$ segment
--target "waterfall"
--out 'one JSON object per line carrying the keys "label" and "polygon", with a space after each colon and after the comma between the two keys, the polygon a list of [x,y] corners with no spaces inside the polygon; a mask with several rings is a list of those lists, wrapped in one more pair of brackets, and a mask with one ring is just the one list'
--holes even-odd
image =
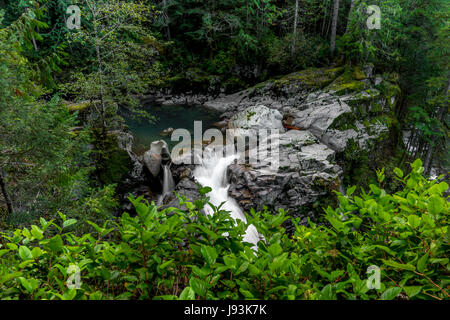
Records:
{"label": "waterfall", "polygon": [[172,192],[172,190],[174,190],[175,185],[174,181],[170,168],[170,163],[163,165],[163,192],[162,190],[163,195],[165,195]]}
{"label": "waterfall", "polygon": [[[202,164],[194,169],[194,176],[201,185],[210,187],[213,190],[207,195],[210,197],[210,201],[214,206],[218,206],[225,201],[225,204],[220,208],[230,212],[231,217],[235,219],[239,219],[246,223],[246,219],[244,214],[239,206],[233,198],[229,197],[228,193],[229,185],[227,179],[227,168],[238,157],[233,155],[225,157],[214,152],[206,147],[203,154]],[[245,242],[253,243],[256,250],[256,243],[260,240],[260,236],[256,229],[252,224],[247,229],[244,238]],[[209,206],[204,208],[208,215],[213,215],[213,209]]]}
{"label": "waterfall", "polygon": [[157,203],[159,204],[157,205],[162,204],[163,201],[165,196],[169,194],[173,191],[175,187],[175,183],[170,169],[170,163],[168,163],[161,166],[163,166],[163,184],[162,193],[159,197]]}

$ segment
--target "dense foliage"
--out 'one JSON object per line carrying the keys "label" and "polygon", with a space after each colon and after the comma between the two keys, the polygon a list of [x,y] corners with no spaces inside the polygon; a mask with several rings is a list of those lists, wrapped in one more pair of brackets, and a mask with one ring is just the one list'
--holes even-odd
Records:
{"label": "dense foliage", "polygon": [[[449,299],[449,278],[448,187],[443,178],[428,180],[434,168],[448,173],[449,27],[450,2],[443,0],[212,0],[204,1],[182,0],[0,0],[0,252],[0,299],[326,299]],[[211,97],[253,86],[259,82],[305,68],[332,65],[349,71],[372,65],[375,74],[399,84],[401,93],[393,113],[399,121],[395,136],[400,137],[384,162],[388,168],[399,167],[394,174],[377,171],[379,185],[370,184],[367,191],[350,186],[346,194],[338,194],[339,208],[326,208],[325,214],[305,226],[294,220],[295,234],[288,234],[283,226],[291,217],[289,213],[251,212],[249,219],[265,237],[255,252],[249,244],[241,242],[246,226],[241,222],[235,223],[220,207],[212,218],[205,217],[200,210],[208,204],[208,198],[186,200],[180,195],[180,201],[188,210],[172,208],[162,210],[139,199],[131,199],[138,215],[123,214],[119,219],[118,185],[128,169],[123,151],[118,148],[117,133],[124,129],[120,111],[126,109],[139,118],[152,119],[152,115],[139,109],[139,96],[153,92],[207,94]],[[365,285],[369,266],[381,267],[381,288],[371,290]],[[70,4],[81,8],[81,29],[70,30],[66,24]],[[381,8],[380,29],[368,29],[369,5]],[[80,269],[82,288],[69,290],[65,281],[77,282],[72,271]],[[354,170],[369,176],[371,168],[360,166]]]}
{"label": "dense foliage", "polygon": [[[325,213],[326,224],[317,224],[310,221],[307,226],[297,224],[294,235],[288,235],[282,225],[289,218],[283,210],[276,215],[266,212],[249,216],[249,223],[253,223],[264,237],[255,252],[250,244],[241,242],[246,226],[242,221],[234,221],[226,211],[216,208],[213,217],[206,216],[199,211],[209,203],[207,197],[192,203],[180,197],[180,203],[186,206],[186,210],[171,208],[160,210],[153,204],[145,204],[139,199],[131,199],[138,213],[134,218],[125,212],[118,221],[110,221],[101,226],[88,222],[96,231],[77,236],[73,231],[78,222],[60,213],[61,222],[40,218],[40,224],[1,235],[0,298],[6,299],[213,299],[449,299],[449,232],[448,227],[449,209],[447,200],[443,195],[449,188],[445,182],[429,181],[422,177],[423,168],[420,159],[412,164],[412,172],[405,177],[400,169],[394,171],[404,188],[394,194],[387,194],[382,187],[384,173],[379,171],[379,185],[371,185],[369,191],[357,196],[352,195],[357,187],[349,188],[346,194],[339,194],[340,205],[337,209],[328,208]],[[381,268],[380,288],[369,289],[366,279],[371,275],[366,272],[371,265]],[[207,193],[209,188],[203,188],[202,192]],[[78,275],[80,287],[76,287]]]}

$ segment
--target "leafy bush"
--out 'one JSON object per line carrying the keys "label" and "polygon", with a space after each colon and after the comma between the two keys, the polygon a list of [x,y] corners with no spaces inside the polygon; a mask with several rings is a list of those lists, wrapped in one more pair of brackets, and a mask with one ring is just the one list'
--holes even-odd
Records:
{"label": "leafy bush", "polygon": [[[186,210],[171,208],[160,210],[154,205],[143,203],[141,199],[130,199],[135,207],[137,214],[134,218],[125,212],[117,222],[110,221],[101,226],[88,222],[96,231],[79,237],[70,231],[78,222],[61,214],[62,224],[42,219],[39,224],[1,236],[0,299],[280,299],[448,299],[449,271],[448,257],[449,249],[448,219],[449,209],[444,193],[449,188],[445,182],[428,181],[421,176],[423,169],[419,160],[412,164],[412,172],[404,177],[400,169],[394,170],[404,189],[390,196],[381,187],[384,177],[383,170],[378,173],[380,185],[370,185],[370,191],[354,195],[355,187],[349,188],[346,194],[338,194],[340,205],[337,209],[327,208],[324,213],[329,225],[317,225],[310,221],[308,226],[299,225],[295,218],[296,230],[293,235],[287,234],[282,226],[289,217],[282,210],[275,216],[267,211],[248,215],[248,224],[233,220],[227,212],[214,207],[216,215],[208,217],[199,212],[209,203],[207,197],[191,202],[180,196],[180,204],[186,206]],[[242,242],[246,227],[251,222],[265,238],[258,245],[258,251],[252,250],[252,244]],[[367,285],[367,268],[374,265],[381,269],[381,283],[379,289],[369,289]],[[76,270],[80,271],[81,288],[68,288],[67,284],[77,283]],[[210,188],[204,188],[200,191],[205,195]]]}

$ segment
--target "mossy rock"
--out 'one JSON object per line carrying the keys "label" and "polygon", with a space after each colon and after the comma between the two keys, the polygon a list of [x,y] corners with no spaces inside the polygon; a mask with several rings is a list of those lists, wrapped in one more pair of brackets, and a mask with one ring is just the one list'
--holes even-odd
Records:
{"label": "mossy rock", "polygon": [[326,88],[326,90],[331,92],[337,95],[345,95],[353,92],[357,92],[365,90],[367,86],[364,80],[359,80],[355,78],[354,69],[346,68],[343,73]]}
{"label": "mossy rock", "polygon": [[335,129],[341,131],[343,131],[351,129],[358,130],[358,129],[355,124],[356,120],[357,120],[355,114],[356,113],[343,113],[337,117],[329,127],[329,129]]}
{"label": "mossy rock", "polygon": [[354,81],[346,82],[342,82],[334,83],[330,86],[328,87],[329,91],[330,91],[339,96],[349,94],[349,93],[361,91],[365,89],[365,85],[364,82],[360,81],[352,80]]}
{"label": "mossy rock", "polygon": [[312,68],[293,73],[273,81],[273,84],[277,87],[281,87],[291,85],[302,85],[310,89],[319,89],[324,87],[331,83],[344,69],[343,67],[338,67],[336,68]]}
{"label": "mossy rock", "polygon": [[87,101],[84,102],[68,104],[67,106],[70,113],[73,113],[77,111],[80,112],[86,111],[91,105],[91,102]]}
{"label": "mossy rock", "polygon": [[394,72],[390,73],[387,73],[383,74],[383,78],[390,82],[394,83],[398,83],[398,82],[400,79],[400,77],[398,73]]}
{"label": "mossy rock", "polygon": [[367,78],[366,75],[360,66],[358,66],[354,68],[353,72],[353,76],[355,80],[363,80]]}
{"label": "mossy rock", "polygon": [[359,117],[365,117],[369,113],[377,113],[383,111],[383,104],[381,103],[384,99],[380,91],[376,89],[368,89],[357,93],[352,96],[352,98],[346,101],[353,111],[358,113]]}
{"label": "mossy rock", "polygon": [[401,91],[400,87],[396,84],[392,83],[388,81],[383,81],[380,86],[381,91],[382,91],[384,96],[385,96],[387,104],[390,108],[390,110],[394,110],[396,106],[396,102],[398,100],[394,98],[400,96],[401,92]]}

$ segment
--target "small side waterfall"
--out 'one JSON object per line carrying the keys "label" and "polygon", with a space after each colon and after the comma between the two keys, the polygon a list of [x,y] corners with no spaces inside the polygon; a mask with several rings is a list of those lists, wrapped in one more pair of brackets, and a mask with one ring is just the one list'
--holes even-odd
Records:
{"label": "small side waterfall", "polygon": [[175,184],[170,168],[170,163],[163,165],[163,187],[162,194],[165,195],[169,193],[174,190]]}
{"label": "small side waterfall", "polygon": [[[234,199],[228,196],[229,185],[227,182],[227,168],[238,156],[232,156],[224,157],[215,153],[208,149],[205,149],[202,161],[202,165],[198,166],[194,171],[194,176],[201,185],[208,186],[213,190],[208,194],[211,203],[218,207],[222,202],[226,202],[221,208],[229,212],[234,219],[239,219],[246,222],[245,216],[241,209]],[[252,224],[247,229],[244,238],[245,242],[253,243],[256,250],[256,243],[260,240],[260,236],[256,229]],[[205,210],[208,215],[213,215],[213,209],[206,206]]]}
{"label": "small side waterfall", "polygon": [[163,169],[162,193],[159,197],[157,203],[158,201],[158,205],[163,203],[164,198],[165,196],[169,194],[173,191],[175,187],[175,183],[170,169],[170,163],[168,163],[162,165]]}

